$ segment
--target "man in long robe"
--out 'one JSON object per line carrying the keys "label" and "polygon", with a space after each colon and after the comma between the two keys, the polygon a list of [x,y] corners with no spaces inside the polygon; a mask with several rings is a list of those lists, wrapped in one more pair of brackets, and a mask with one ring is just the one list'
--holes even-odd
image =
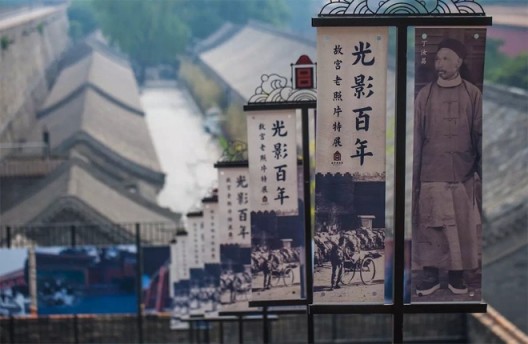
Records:
{"label": "man in long robe", "polygon": [[478,258],[477,226],[480,222],[479,205],[476,200],[479,192],[481,174],[482,104],[482,95],[477,87],[461,77],[459,72],[466,54],[465,46],[459,41],[452,39],[445,39],[439,45],[435,61],[435,68],[438,74],[437,80],[423,87],[415,98],[413,183],[413,241],[414,259],[423,269],[416,285],[417,296],[430,295],[440,288],[439,270],[448,270],[448,289],[455,294],[466,294],[468,289],[464,279],[464,271],[476,269],[479,263]]}

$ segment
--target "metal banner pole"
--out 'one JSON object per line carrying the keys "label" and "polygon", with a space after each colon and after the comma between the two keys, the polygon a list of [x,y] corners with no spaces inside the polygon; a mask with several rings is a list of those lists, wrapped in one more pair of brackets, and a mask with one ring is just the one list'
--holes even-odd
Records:
{"label": "metal banner pole", "polygon": [[[78,324],[78,318],[77,314],[73,314],[73,327],[74,343],[79,343]],[[76,247],[76,228],[73,224],[70,228],[70,244],[72,248]]]}
{"label": "metal banner pole", "polygon": [[[306,302],[309,306],[313,301],[313,277],[312,254],[312,228],[311,213],[310,166],[309,133],[309,108],[305,106],[301,107],[302,123],[302,147],[303,153],[304,201],[305,229],[305,259],[306,281]],[[314,343],[314,323],[313,314],[307,305],[307,315],[308,343]]]}
{"label": "metal banner pole", "polygon": [[221,319],[219,322],[219,343],[222,344],[224,343],[224,323]]}
{"label": "metal banner pole", "polygon": [[194,343],[194,324],[191,320],[189,323],[189,341],[190,343]]}
{"label": "metal banner pole", "polygon": [[403,289],[404,283],[404,253],[405,219],[405,195],[406,127],[406,105],[407,83],[407,25],[399,25],[397,29],[396,83],[395,98],[396,105],[395,156],[394,185],[394,257],[393,280],[393,298],[394,302],[393,325],[393,342],[398,343],[403,342],[403,337],[404,293]]}
{"label": "metal banner pole", "polygon": [[269,331],[268,316],[268,307],[264,305],[262,314],[263,318],[263,342],[264,344],[268,344],[269,342],[269,334],[268,329]]}
{"label": "metal banner pole", "polygon": [[243,329],[243,317],[242,315],[238,315],[238,329],[239,333],[238,334],[239,344],[241,344],[244,342],[243,335],[244,330]]}
{"label": "metal banner pole", "polygon": [[11,248],[11,228],[12,227],[8,226],[6,228],[6,240],[7,248]]}
{"label": "metal banner pole", "polygon": [[142,283],[141,279],[142,273],[142,262],[141,239],[141,227],[139,223],[135,223],[135,233],[136,255],[137,259],[136,264],[137,265],[136,270],[137,274],[136,281],[136,286],[137,308],[137,315],[138,337],[138,343],[143,343],[143,333],[142,294]]}

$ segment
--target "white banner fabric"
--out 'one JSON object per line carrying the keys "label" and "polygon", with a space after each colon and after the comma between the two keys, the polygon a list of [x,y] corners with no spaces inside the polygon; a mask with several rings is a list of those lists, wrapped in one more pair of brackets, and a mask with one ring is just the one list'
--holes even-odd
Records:
{"label": "white banner fabric", "polygon": [[268,111],[257,111],[249,113],[247,117],[248,135],[248,153],[250,180],[250,197],[251,211],[258,212],[274,212],[278,215],[294,215],[298,214],[297,174],[296,117],[295,110],[270,110]]}

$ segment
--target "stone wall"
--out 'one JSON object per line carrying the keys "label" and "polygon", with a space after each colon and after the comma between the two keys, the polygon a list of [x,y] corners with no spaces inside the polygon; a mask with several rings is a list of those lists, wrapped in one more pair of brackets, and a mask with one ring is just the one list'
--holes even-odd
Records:
{"label": "stone wall", "polygon": [[[220,343],[222,334],[224,343],[237,343],[239,332],[237,321],[226,321],[221,326],[218,322],[210,323],[209,330],[202,326],[200,330],[194,330],[192,334],[188,331],[178,331],[170,330],[170,317],[145,316],[142,320],[143,336],[141,342],[138,327],[138,319],[134,316],[101,316],[93,317],[80,316],[76,319],[65,317],[42,317],[35,319],[12,319],[0,318],[0,343],[188,343]],[[487,315],[441,314],[406,315],[404,323],[404,342],[415,343],[526,343],[526,335],[510,326],[506,320],[491,308]],[[314,320],[316,343],[390,343],[392,331],[391,315],[341,315],[316,315]],[[306,315],[280,315],[275,319],[270,321],[270,343],[278,343],[303,344],[307,342]],[[243,329],[244,343],[262,343],[263,329],[261,320],[244,321]]]}
{"label": "stone wall", "polygon": [[[21,14],[20,17],[4,18],[0,21],[0,38],[1,42],[0,53],[0,143],[20,141],[34,122],[36,111],[44,100],[57,73],[57,61],[69,44],[68,33],[68,22],[65,7],[49,7]],[[6,153],[6,149],[1,149],[0,156]]]}

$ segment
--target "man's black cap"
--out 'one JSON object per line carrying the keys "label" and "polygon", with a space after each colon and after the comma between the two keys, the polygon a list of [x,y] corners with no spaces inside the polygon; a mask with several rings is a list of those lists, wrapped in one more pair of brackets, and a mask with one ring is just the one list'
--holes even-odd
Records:
{"label": "man's black cap", "polygon": [[439,47],[438,45],[438,50],[445,48],[449,49],[455,52],[460,58],[464,59],[466,55],[467,52],[465,47],[464,44],[459,41],[455,39],[449,38],[447,38],[440,42]]}

